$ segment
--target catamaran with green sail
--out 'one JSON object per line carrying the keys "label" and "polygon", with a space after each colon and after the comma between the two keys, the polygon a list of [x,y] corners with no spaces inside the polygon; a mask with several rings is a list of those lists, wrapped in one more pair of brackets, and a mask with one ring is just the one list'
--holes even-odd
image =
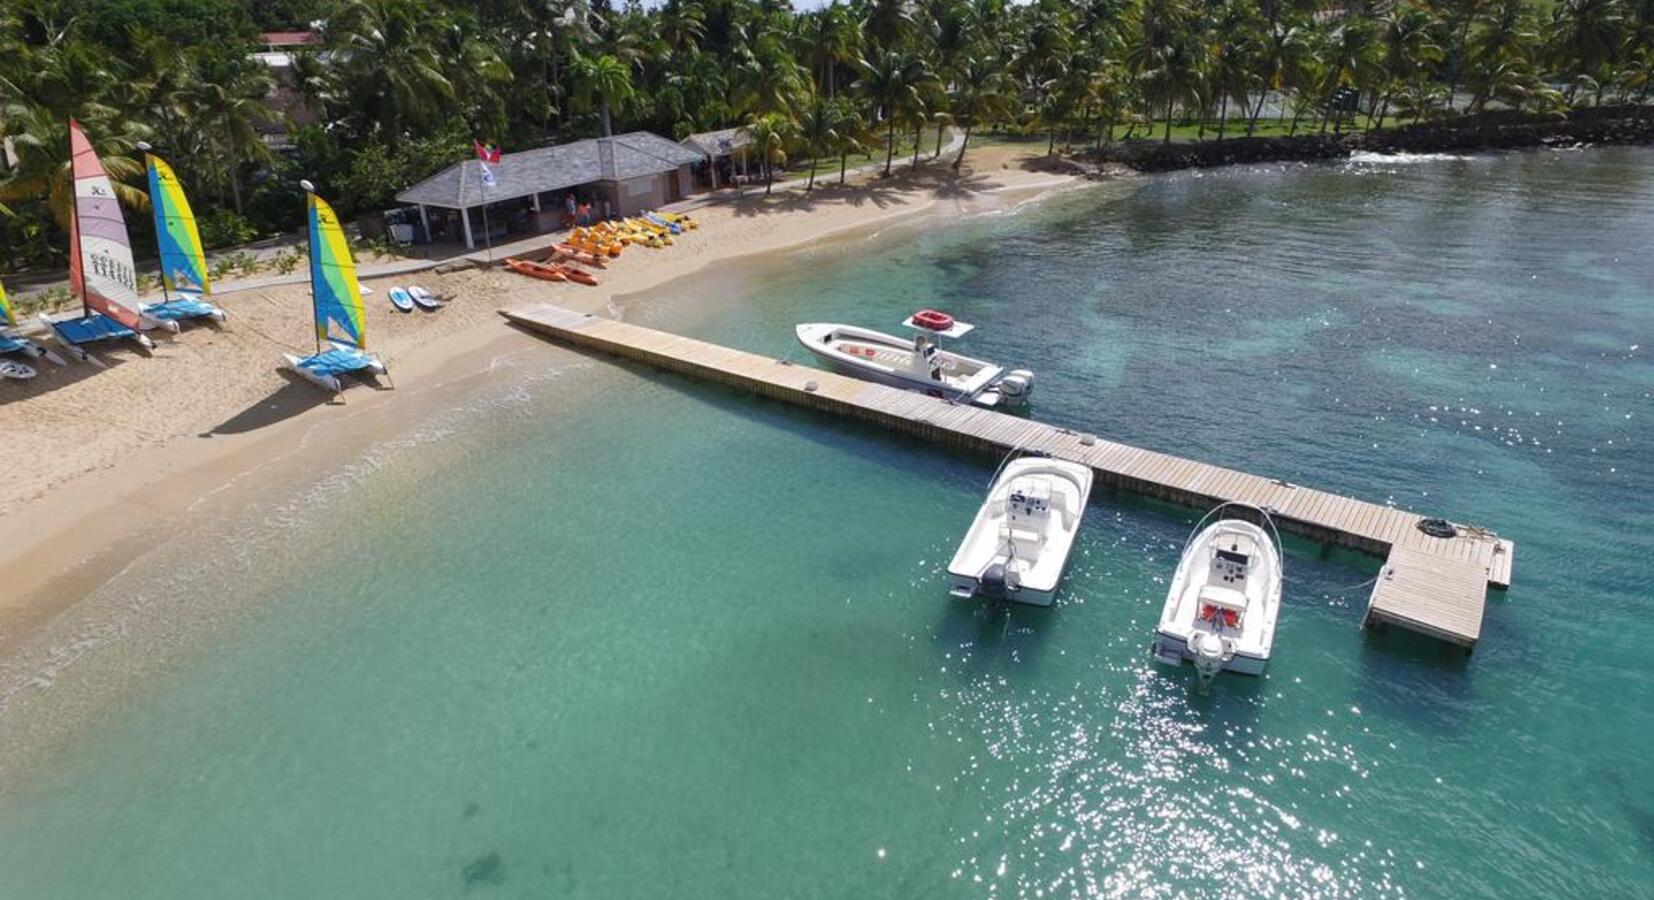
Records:
{"label": "catamaran with green sail", "polygon": [[144,152],[149,191],[158,246],[164,301],[142,305],[142,314],[171,323],[200,318],[223,323],[226,313],[210,300],[211,283],[203,247],[192,210],[182,186],[173,170],[146,142],[136,146]]}
{"label": "catamaran with green sail", "polygon": [[[7,356],[14,355],[32,359],[44,358],[58,365],[65,365],[65,360],[45,347],[11,330],[18,325],[14,311],[6,294],[4,285],[0,283],[0,355]],[[0,376],[21,380],[33,377],[35,371],[26,364],[8,360],[0,360]]]}
{"label": "catamaran with green sail", "polygon": [[382,361],[366,350],[365,309],[352,255],[342,226],[332,207],[316,194],[312,183],[305,181],[300,183],[307,193],[312,301],[316,338],[316,352],[307,358],[284,353],[287,363],[296,373],[322,388],[336,394],[342,391],[341,376],[357,372],[385,375],[388,370]]}

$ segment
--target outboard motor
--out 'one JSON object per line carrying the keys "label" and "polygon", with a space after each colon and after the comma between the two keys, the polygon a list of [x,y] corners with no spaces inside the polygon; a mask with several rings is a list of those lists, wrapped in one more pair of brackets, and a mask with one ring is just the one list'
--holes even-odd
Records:
{"label": "outboard motor", "polygon": [[1030,370],[1018,369],[1010,372],[1001,378],[997,385],[1001,397],[1008,405],[1023,405],[1027,403],[1032,389],[1034,376]]}
{"label": "outboard motor", "polygon": [[1188,646],[1198,675],[1203,683],[1211,680],[1222,670],[1226,655],[1225,641],[1220,635],[1207,631],[1201,630],[1193,632],[1189,637]]}
{"label": "outboard motor", "polygon": [[1015,570],[1010,570],[1001,562],[993,562],[984,570],[980,578],[980,594],[995,599],[1008,599],[1020,589],[1020,579]]}

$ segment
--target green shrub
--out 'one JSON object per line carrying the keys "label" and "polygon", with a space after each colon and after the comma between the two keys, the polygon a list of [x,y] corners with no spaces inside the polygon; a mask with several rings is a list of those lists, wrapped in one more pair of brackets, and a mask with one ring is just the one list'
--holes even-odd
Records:
{"label": "green shrub", "polygon": [[202,240],[205,247],[212,249],[249,243],[259,235],[251,222],[229,209],[218,208],[198,220]]}

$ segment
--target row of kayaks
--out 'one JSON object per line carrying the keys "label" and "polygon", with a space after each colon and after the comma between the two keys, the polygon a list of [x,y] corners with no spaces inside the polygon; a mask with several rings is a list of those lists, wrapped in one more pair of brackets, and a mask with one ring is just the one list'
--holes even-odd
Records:
{"label": "row of kayaks", "polygon": [[627,245],[638,245],[657,249],[673,244],[673,236],[699,228],[698,223],[686,214],[657,212],[647,212],[640,216],[582,226],[573,229],[566,242],[574,249],[595,255],[610,257],[618,256]]}
{"label": "row of kayaks", "polygon": [[540,258],[514,257],[506,260],[506,265],[520,274],[552,282],[570,282],[593,286],[599,283],[588,269],[605,269],[607,260],[618,256],[627,245],[640,245],[655,248],[671,245],[674,235],[698,228],[698,223],[685,214],[649,212],[637,217],[574,228],[566,238],[546,250]]}

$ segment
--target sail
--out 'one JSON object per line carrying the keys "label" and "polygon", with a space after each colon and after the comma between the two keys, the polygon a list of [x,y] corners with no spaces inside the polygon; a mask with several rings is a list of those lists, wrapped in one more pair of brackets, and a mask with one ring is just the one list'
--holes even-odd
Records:
{"label": "sail", "polygon": [[128,235],[113,188],[102,164],[78,124],[71,120],[70,128],[74,190],[71,267],[71,282],[86,306],[132,329],[141,327],[140,304],[136,288],[136,272]]}
{"label": "sail", "polygon": [[204,253],[194,216],[184,191],[175,174],[166,162],[153,154],[146,154],[146,166],[163,279],[169,289],[211,295],[211,287]]}
{"label": "sail", "polygon": [[15,314],[10,304],[5,292],[4,285],[0,283],[0,325],[17,325]]}
{"label": "sail", "polygon": [[[315,193],[309,195],[309,224],[312,290],[314,299],[317,331],[320,339],[344,342],[365,349],[365,316],[353,259],[342,227],[333,209]],[[334,332],[335,325],[342,334]]]}

